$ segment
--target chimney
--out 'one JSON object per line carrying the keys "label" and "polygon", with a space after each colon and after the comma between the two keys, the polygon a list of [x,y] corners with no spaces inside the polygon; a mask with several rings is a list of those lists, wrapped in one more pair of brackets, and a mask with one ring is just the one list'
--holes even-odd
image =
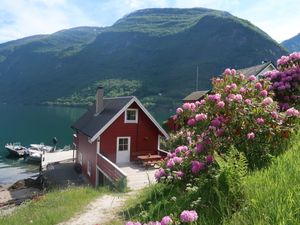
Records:
{"label": "chimney", "polygon": [[104,90],[102,86],[98,86],[97,88],[96,97],[96,107],[95,116],[96,116],[104,110],[104,104],[103,100],[104,94]]}

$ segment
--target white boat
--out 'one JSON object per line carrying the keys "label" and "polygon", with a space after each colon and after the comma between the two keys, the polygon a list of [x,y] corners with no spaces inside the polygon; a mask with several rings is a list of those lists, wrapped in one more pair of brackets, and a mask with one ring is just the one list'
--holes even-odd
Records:
{"label": "white boat", "polygon": [[49,152],[54,151],[54,148],[51,146],[43,145],[45,144],[41,143],[39,144],[30,144],[30,149],[33,149],[43,151]]}
{"label": "white boat", "polygon": [[30,144],[30,146],[27,151],[28,151],[27,161],[37,162],[41,162],[42,155],[44,151],[49,152],[53,152],[54,150],[55,149],[51,146],[43,145],[45,144],[42,143],[38,144]]}
{"label": "white boat", "polygon": [[27,154],[28,154],[28,152],[27,148],[21,145],[21,143],[17,142],[15,143],[9,143],[5,145],[5,148],[9,151],[10,155],[18,157],[22,157]]}

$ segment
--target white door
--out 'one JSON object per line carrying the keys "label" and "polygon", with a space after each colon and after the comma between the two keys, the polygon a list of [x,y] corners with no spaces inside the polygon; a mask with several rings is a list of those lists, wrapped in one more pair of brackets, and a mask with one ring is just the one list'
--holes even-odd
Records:
{"label": "white door", "polygon": [[117,138],[116,155],[116,162],[119,163],[123,163],[130,162],[130,148],[131,142],[130,137],[119,137]]}

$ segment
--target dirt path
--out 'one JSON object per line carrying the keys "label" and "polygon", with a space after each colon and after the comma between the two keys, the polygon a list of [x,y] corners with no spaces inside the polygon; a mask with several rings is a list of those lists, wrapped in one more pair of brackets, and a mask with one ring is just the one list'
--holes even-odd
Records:
{"label": "dirt path", "polygon": [[108,194],[100,197],[89,204],[87,205],[82,213],[77,215],[69,220],[65,222],[58,224],[59,225],[94,225],[99,224],[97,225],[102,225],[110,221],[115,218],[117,218],[117,214],[116,214],[118,210],[130,196],[132,196],[137,193],[134,191],[132,191],[128,193],[118,194]]}

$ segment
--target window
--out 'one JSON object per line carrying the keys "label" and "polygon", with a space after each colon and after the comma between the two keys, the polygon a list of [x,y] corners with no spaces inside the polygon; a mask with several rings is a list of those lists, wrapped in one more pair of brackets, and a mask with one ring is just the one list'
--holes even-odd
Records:
{"label": "window", "polygon": [[129,149],[129,138],[118,138],[118,151],[128,151]]}
{"label": "window", "polygon": [[78,161],[80,164],[81,165],[82,165],[83,157],[82,153],[80,152],[78,152]]}
{"label": "window", "polygon": [[138,121],[138,109],[127,109],[125,115],[125,123],[137,123]]}
{"label": "window", "polygon": [[87,173],[90,177],[91,175],[91,164],[89,160],[87,163]]}

